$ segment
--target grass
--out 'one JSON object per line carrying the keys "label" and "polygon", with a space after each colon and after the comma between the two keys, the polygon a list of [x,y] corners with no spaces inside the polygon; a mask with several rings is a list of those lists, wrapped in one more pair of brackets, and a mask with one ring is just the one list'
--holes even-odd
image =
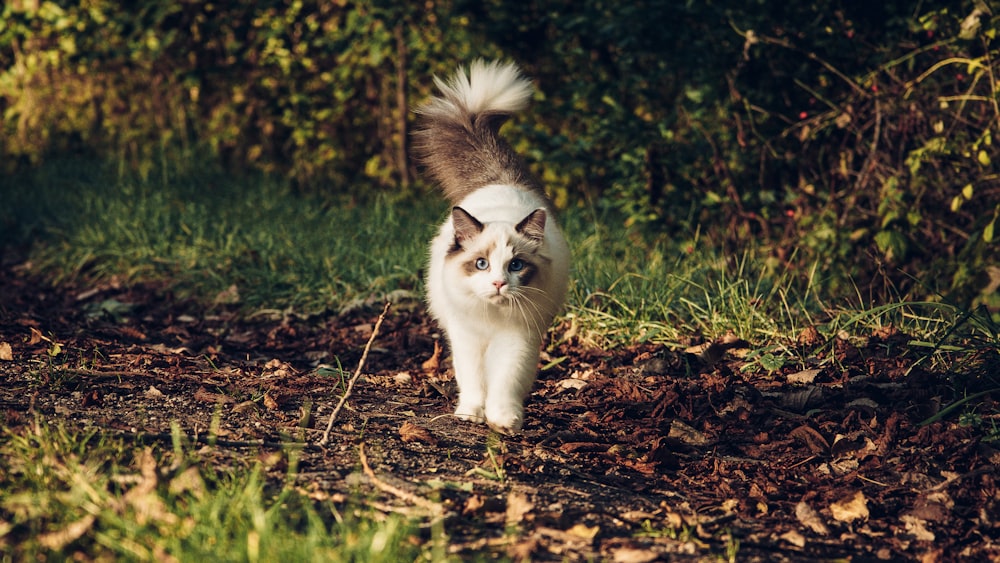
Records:
{"label": "grass", "polygon": [[[0,240],[6,241],[4,266],[22,262],[43,279],[87,285],[148,282],[179,299],[189,298],[207,307],[237,307],[247,316],[278,311],[303,315],[346,309],[370,299],[419,298],[427,244],[447,205],[432,193],[295,194],[282,180],[261,176],[233,177],[195,164],[184,171],[134,178],[93,162],[63,159],[21,176],[0,178]],[[238,466],[221,475],[180,444],[144,449],[92,433],[74,433],[37,421],[29,430],[3,431],[0,440],[0,552],[0,560],[54,559],[80,553],[92,559],[326,560],[357,561],[440,559],[433,546],[413,540],[415,523],[314,500],[293,489],[268,487],[259,465]],[[889,324],[913,338],[899,353],[914,354],[923,366],[952,368],[980,354],[996,361],[1000,330],[989,311],[968,311],[943,303],[865,304],[860,289],[852,296],[824,294],[830,273],[817,266],[804,271],[790,270],[751,243],[737,255],[726,253],[694,232],[680,238],[640,233],[591,205],[567,208],[560,220],[574,248],[574,279],[563,321],[581,341],[607,347],[648,341],[676,347],[693,334],[712,339],[729,334],[752,342],[746,368],[768,373],[809,359],[797,356],[795,338],[807,328],[816,329],[830,344],[839,338],[862,338]],[[963,382],[956,378],[954,402],[945,410],[994,438],[997,434],[992,413],[978,413],[972,389],[996,389],[998,381]],[[488,448],[495,479],[503,480],[503,467]]]}
{"label": "grass", "polygon": [[[234,285],[241,304],[249,310],[277,306],[305,313],[342,306],[369,293],[416,287],[431,223],[425,219],[441,212],[439,202],[396,201],[391,194],[376,194],[363,203],[347,197],[292,196],[285,183],[257,175],[236,179],[214,171],[183,174],[170,180],[121,178],[104,166],[78,161],[63,161],[22,178],[6,180],[13,185],[3,186],[10,203],[0,221],[6,239],[33,244],[30,256],[34,267],[58,282],[84,279],[97,282],[115,279],[126,283],[169,280],[173,291],[209,302]],[[400,237],[399,225],[416,225],[417,232]]]}
{"label": "grass", "polygon": [[143,447],[102,436],[93,431],[75,432],[37,421],[16,431],[0,430],[0,517],[0,561],[83,558],[89,560],[266,561],[412,561],[433,559],[433,542],[420,540],[414,524],[399,517],[377,515],[363,508],[362,498],[345,505],[311,499],[297,489],[268,487],[259,462],[218,472],[204,460],[205,450],[190,451],[178,441],[164,446]]}
{"label": "grass", "polygon": [[[332,194],[295,195],[282,180],[256,175],[237,179],[208,168],[146,179],[119,175],[115,169],[81,160],[64,160],[22,176],[0,180],[7,204],[0,212],[0,236],[25,248],[33,270],[57,283],[73,281],[85,284],[154,282],[183,298],[192,297],[206,304],[238,302],[247,314],[276,309],[305,314],[340,309],[372,297],[419,295],[427,244],[447,207],[436,194],[373,193],[359,198]],[[605,345],[644,340],[667,342],[695,333],[711,337],[730,332],[747,339],[771,339],[794,332],[825,307],[813,294],[797,290],[816,273],[781,272],[752,247],[736,258],[724,255],[696,235],[680,240],[642,234],[622,226],[622,221],[586,206],[566,210],[560,221],[574,245],[574,280],[567,312],[588,337]]]}
{"label": "grass", "polygon": [[[86,284],[151,282],[178,298],[191,298],[207,307],[236,304],[248,315],[278,311],[301,315],[342,310],[386,299],[419,299],[427,244],[448,206],[436,194],[419,190],[402,193],[354,189],[351,196],[335,193],[295,193],[284,180],[257,174],[238,178],[196,163],[140,178],[89,160],[63,159],[19,176],[0,178],[5,205],[0,208],[0,238],[21,249],[34,271],[56,283],[71,281]],[[929,362],[949,363],[957,341],[993,350],[1000,344],[996,313],[962,310],[946,303],[866,303],[862,287],[847,295],[826,295],[827,288],[849,286],[849,272],[829,272],[817,265],[802,271],[791,269],[751,242],[737,254],[727,253],[695,232],[682,236],[642,233],[593,205],[581,204],[563,211],[560,221],[574,248],[574,273],[566,314],[575,335],[598,346],[611,346],[646,341],[675,345],[694,334],[713,339],[730,333],[761,348],[791,344],[805,328],[816,328],[828,342],[846,334],[861,334],[890,325],[911,336]]]}
{"label": "grass", "polygon": [[[420,298],[427,243],[448,206],[436,194],[413,189],[407,193],[353,190],[357,196],[332,193],[297,193],[282,179],[258,175],[235,177],[196,163],[141,178],[89,160],[61,159],[23,175],[0,179],[6,205],[0,208],[0,238],[20,247],[32,270],[57,283],[72,281],[82,284],[151,282],[178,298],[191,298],[207,307],[236,304],[248,315],[278,311],[302,315],[347,309],[366,302]],[[644,233],[624,227],[621,219],[583,203],[562,212],[560,221],[573,245],[574,273],[566,315],[574,334],[595,345],[610,346],[646,341],[675,345],[692,334],[714,339],[729,333],[762,348],[790,345],[805,328],[815,328],[829,341],[844,333],[861,334],[890,324],[922,343],[930,360],[950,361],[948,343],[970,337],[990,348],[1000,344],[996,321],[987,313],[969,313],[943,303],[865,304],[860,287],[853,295],[824,296],[824,288],[843,286],[850,273],[827,272],[817,265],[803,271],[792,270],[750,243],[735,256],[693,232],[683,236]]]}

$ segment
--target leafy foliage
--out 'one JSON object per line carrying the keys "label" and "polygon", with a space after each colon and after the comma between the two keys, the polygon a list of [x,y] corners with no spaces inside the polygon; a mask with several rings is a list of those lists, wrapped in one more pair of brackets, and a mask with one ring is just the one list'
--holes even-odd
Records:
{"label": "leafy foliage", "polygon": [[[497,1],[464,5],[490,39],[530,63],[543,84],[546,124],[535,128],[532,143],[545,146],[550,178],[565,186],[587,185],[610,206],[622,210],[630,222],[658,229],[701,231],[732,249],[745,247],[748,237],[773,245],[775,260],[803,267],[820,261],[824,271],[850,271],[877,301],[908,294],[941,295],[967,303],[999,273],[988,269],[995,259],[994,230],[1000,204],[1000,176],[990,150],[998,111],[997,17],[982,3],[952,3],[920,12],[907,2],[848,4],[830,1],[794,6],[763,1],[694,3],[642,2],[620,7],[597,1],[514,4]],[[831,289],[848,289],[852,284],[841,275],[828,279]]]}
{"label": "leafy foliage", "polygon": [[376,180],[397,182],[408,178],[405,154],[409,75],[427,76],[437,68],[429,61],[443,61],[468,50],[461,20],[453,20],[447,38],[443,35],[439,5],[402,3],[251,2],[222,5],[205,2],[152,2],[138,9],[130,4],[99,0],[80,4],[39,3],[35,7],[6,3],[0,28],[0,66],[8,68],[0,80],[7,143],[1,146],[3,152],[36,161],[48,152],[86,148],[147,170],[159,155],[196,152],[205,145],[234,168],[252,166],[315,182],[330,180],[343,187],[363,175]]}
{"label": "leafy foliage", "polygon": [[7,2],[0,27],[0,104],[3,113],[0,152],[31,164],[52,153],[85,150],[148,173],[159,158],[180,162],[206,151],[234,170],[253,168],[289,176],[300,189],[334,188],[357,194],[373,186],[408,187],[414,175],[407,160],[408,108],[429,93],[431,74],[443,74],[475,57],[505,56],[522,62],[541,89],[531,119],[518,121],[508,130],[519,150],[527,153],[561,205],[594,200],[637,230],[686,236],[695,232],[737,254],[750,238],[771,247],[774,262],[805,272],[814,263],[830,274],[817,282],[842,293],[858,284],[875,303],[906,296],[997,306],[996,225],[1000,212],[1000,173],[992,142],[998,118],[1000,11],[978,0],[915,5],[911,2],[851,3],[829,0],[805,4],[722,0],[688,3],[648,0],[621,5],[598,0],[375,2],[152,2],[140,6],[97,0],[85,3]]}

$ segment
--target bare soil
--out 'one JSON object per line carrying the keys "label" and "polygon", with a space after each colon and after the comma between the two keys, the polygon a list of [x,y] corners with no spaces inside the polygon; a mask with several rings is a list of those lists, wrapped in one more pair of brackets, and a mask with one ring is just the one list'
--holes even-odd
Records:
{"label": "bare soil", "polygon": [[[287,471],[275,455],[299,441],[298,487],[313,497],[344,504],[365,502],[376,509],[443,523],[452,551],[464,556],[485,554],[540,561],[593,559],[632,562],[726,558],[738,547],[738,560],[791,561],[842,558],[853,560],[987,561],[1000,559],[1000,491],[997,484],[1000,450],[983,429],[960,425],[957,414],[920,425],[981,378],[982,373],[927,371],[903,336],[890,328],[864,337],[827,341],[808,329],[799,336],[798,361],[768,373],[737,339],[705,344],[694,337],[680,349],[651,344],[605,349],[586,344],[570,326],[558,327],[528,405],[525,429],[517,436],[501,436],[450,416],[455,392],[446,353],[435,354],[437,332],[417,299],[394,304],[376,335],[357,383],[321,445],[330,417],[372,334],[382,304],[308,318],[272,313],[238,316],[229,296],[208,309],[155,286],[50,287],[10,267],[0,270],[0,344],[10,344],[13,360],[0,360],[0,422],[15,428],[38,416],[138,441],[169,441],[173,422],[191,442],[214,443],[207,457],[220,465],[261,460],[279,483]],[[988,394],[979,404],[983,414],[1000,410]]]}

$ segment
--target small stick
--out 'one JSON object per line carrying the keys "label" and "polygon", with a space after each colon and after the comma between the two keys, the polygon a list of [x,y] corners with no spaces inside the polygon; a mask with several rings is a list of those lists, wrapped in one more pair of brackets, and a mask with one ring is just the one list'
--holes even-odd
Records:
{"label": "small stick", "polygon": [[406,501],[421,507],[427,509],[436,514],[441,514],[442,510],[442,506],[417,495],[396,487],[379,479],[370,467],[364,449],[364,442],[359,446],[359,455],[362,466],[364,472],[378,489],[396,496]]}
{"label": "small stick", "polygon": [[387,302],[384,307],[374,326],[373,331],[369,339],[364,348],[363,353],[356,370],[349,382],[347,389],[331,415],[325,431],[319,443],[320,446],[324,446],[328,443],[331,430],[334,422],[341,409],[351,394],[355,384],[360,376],[373,342],[377,335],[391,304]]}

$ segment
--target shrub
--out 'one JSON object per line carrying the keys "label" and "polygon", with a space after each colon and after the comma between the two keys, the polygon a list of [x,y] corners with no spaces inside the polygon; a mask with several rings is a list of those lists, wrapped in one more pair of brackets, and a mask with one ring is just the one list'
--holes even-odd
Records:
{"label": "shrub", "polygon": [[178,155],[207,148],[234,169],[249,167],[288,175],[302,183],[348,185],[361,178],[394,184],[410,182],[405,143],[412,90],[425,95],[430,84],[410,79],[413,74],[423,77],[466,56],[474,43],[465,37],[463,20],[448,16],[447,2],[407,3],[381,2],[350,4],[338,2],[148,2],[140,6],[104,0],[83,3],[6,3],[0,28],[0,88],[4,135],[0,151],[35,163],[48,152],[86,149],[146,169],[158,155]]}
{"label": "shrub", "polygon": [[939,295],[968,303],[984,284],[978,283],[996,257],[993,234],[1000,205],[1000,174],[991,153],[992,131],[1000,115],[997,104],[1000,53],[995,38],[1000,22],[982,3],[952,2],[915,13],[911,2],[849,3],[708,2],[683,4],[651,0],[623,5],[594,0],[511,3],[495,0],[460,4],[489,39],[532,64],[543,85],[546,122],[530,131],[535,143],[548,140],[547,175],[565,186],[582,184],[607,205],[622,211],[629,222],[667,233],[700,231],[735,250],[753,237],[773,246],[776,261],[822,266],[831,289],[845,291],[857,283],[876,301],[908,294]]}

